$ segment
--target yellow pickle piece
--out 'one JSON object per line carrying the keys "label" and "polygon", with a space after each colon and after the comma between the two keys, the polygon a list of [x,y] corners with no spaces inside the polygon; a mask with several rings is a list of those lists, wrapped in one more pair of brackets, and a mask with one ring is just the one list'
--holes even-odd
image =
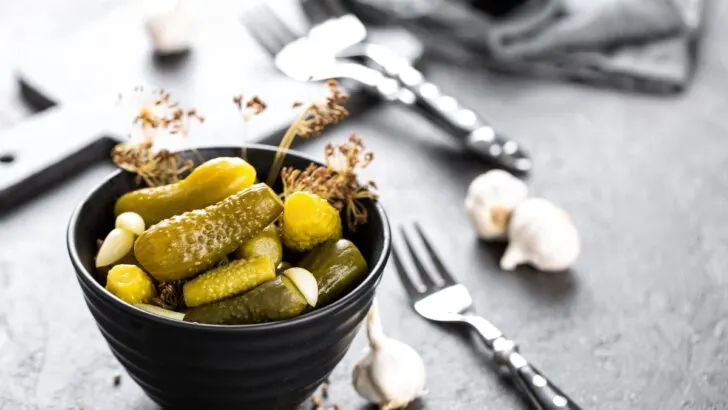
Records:
{"label": "yellow pickle piece", "polygon": [[252,185],[256,178],[256,172],[254,167],[242,159],[235,157],[219,157],[205,162],[196,168],[184,179],[176,183],[157,187],[144,188],[129,192],[121,196],[115,204],[115,212],[117,216],[125,212],[134,212],[140,215],[148,227],[172,216],[196,209],[200,209],[218,202],[231,195]]}
{"label": "yellow pickle piece", "polygon": [[283,205],[277,195],[269,186],[260,183],[234,194],[216,204],[169,218],[147,229],[137,240],[134,247],[134,253],[141,266],[156,279],[161,282],[185,279],[212,267],[246,241],[259,233],[278,218],[282,211]]}
{"label": "yellow pickle piece", "polygon": [[271,224],[260,233],[253,238],[247,241],[239,248],[235,252],[235,257],[243,259],[251,258],[257,256],[268,256],[276,266],[282,261],[283,253],[282,243],[279,229],[275,224]]}
{"label": "yellow pickle piece", "polygon": [[200,275],[184,284],[183,293],[186,306],[195,307],[227,298],[251,289],[260,284],[274,278],[276,274],[274,263],[266,256],[253,257],[255,258],[236,260],[211,270]]}
{"label": "yellow pickle piece", "polygon": [[316,195],[308,192],[298,191],[285,198],[282,222],[282,232],[284,244],[290,249],[300,252],[309,250],[326,241],[342,238],[342,224],[338,211],[327,201]]}
{"label": "yellow pickle piece", "polygon": [[146,273],[142,269],[135,265],[120,264],[113,267],[108,273],[106,285],[106,289],[111,293],[128,303],[133,304],[145,303],[152,299],[156,294],[156,290],[152,281]]}

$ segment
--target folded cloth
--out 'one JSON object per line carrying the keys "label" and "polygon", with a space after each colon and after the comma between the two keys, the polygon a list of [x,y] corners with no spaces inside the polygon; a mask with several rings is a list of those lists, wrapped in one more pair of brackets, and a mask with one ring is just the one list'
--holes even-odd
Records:
{"label": "folded cloth", "polygon": [[682,91],[689,83],[694,71],[697,42],[703,21],[704,0],[528,0],[514,10],[502,16],[487,15],[465,1],[443,0],[352,0],[368,12],[364,18],[386,17],[392,22],[403,24],[425,38],[435,51],[452,58],[484,61],[491,68],[510,72],[563,78],[622,87],[633,90],[665,93]]}

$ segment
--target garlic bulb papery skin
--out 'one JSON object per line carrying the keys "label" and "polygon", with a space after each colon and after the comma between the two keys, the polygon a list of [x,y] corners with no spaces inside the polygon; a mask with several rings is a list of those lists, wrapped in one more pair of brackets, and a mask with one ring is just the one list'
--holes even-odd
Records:
{"label": "garlic bulb papery skin", "polygon": [[513,270],[519,265],[528,263],[539,270],[550,272],[563,271],[567,269],[574,263],[578,256],[581,248],[579,235],[568,214],[563,210],[548,200],[540,198],[530,198],[518,205],[512,214],[508,232],[510,243],[500,262],[501,269],[509,271]]}
{"label": "garlic bulb papery skin", "polygon": [[505,239],[509,222],[513,209],[528,197],[528,189],[525,183],[508,172],[501,170],[491,170],[475,178],[470,184],[465,202],[465,207],[479,237],[488,240],[496,240]]}
{"label": "garlic bulb papery skin", "polygon": [[173,6],[169,9],[149,17],[147,24],[147,30],[151,38],[155,51],[160,54],[166,55],[184,52],[190,48],[192,43],[192,20],[185,8],[183,4],[190,0],[177,0],[172,2]]}
{"label": "garlic bulb papery skin", "polygon": [[356,365],[352,374],[352,382],[359,395],[370,402],[378,404],[381,410],[399,409],[404,407],[425,393],[426,372],[424,364],[419,354],[410,346],[400,341],[387,337],[384,333],[379,315],[376,300],[369,311],[367,318],[367,333],[369,341],[369,346],[364,356]]}

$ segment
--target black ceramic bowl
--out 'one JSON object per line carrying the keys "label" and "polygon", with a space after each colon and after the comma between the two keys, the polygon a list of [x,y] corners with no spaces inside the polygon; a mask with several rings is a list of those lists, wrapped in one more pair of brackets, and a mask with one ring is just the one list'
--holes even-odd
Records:
{"label": "black ceramic bowl", "polygon": [[[93,259],[97,249],[97,239],[102,238],[114,227],[113,204],[120,195],[138,187],[130,173],[116,172],[92,191],[80,204],[71,218],[68,230],[68,250],[87,304],[111,350],[132,377],[154,401],[166,408],[222,409],[293,409],[306,400],[325,379],[346,353],[371,303],[390,252],[390,232],[385,212],[379,204],[371,201],[366,204],[370,219],[354,233],[347,235],[360,249],[369,266],[369,274],[353,290],[336,302],[290,320],[264,324],[229,326],[209,325],[176,321],[154,315],[125,303],[106,291],[96,279]],[[246,148],[207,148],[198,150],[205,159],[223,156],[242,156],[257,169],[260,180],[264,181],[275,152],[273,147],[251,145]],[[302,169],[315,160],[289,150],[283,164]],[[194,154],[184,153],[190,158],[197,158]]]}

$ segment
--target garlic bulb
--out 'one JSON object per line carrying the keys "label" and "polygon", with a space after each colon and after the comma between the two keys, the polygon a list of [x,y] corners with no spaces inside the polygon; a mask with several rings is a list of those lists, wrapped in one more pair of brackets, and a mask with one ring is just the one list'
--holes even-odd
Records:
{"label": "garlic bulb", "polygon": [[566,212],[549,201],[541,198],[532,198],[526,200],[516,207],[512,215],[508,232],[510,243],[500,262],[501,269],[509,271],[521,264],[528,263],[542,271],[560,271],[565,270],[573,264],[580,252],[580,241],[578,233],[569,216]]}
{"label": "garlic bulb", "polygon": [[405,407],[418,397],[425,393],[425,381],[426,377],[424,364],[418,353],[410,346],[397,340],[387,337],[384,333],[378,313],[376,300],[370,309],[367,318],[367,333],[369,341],[369,348],[365,355],[356,365],[352,374],[352,382],[359,395],[370,402],[379,404],[381,410],[395,409]]}
{"label": "garlic bulb", "polygon": [[183,0],[176,0],[171,8],[150,17],[147,22],[147,29],[153,43],[155,51],[162,55],[168,55],[181,53],[187,50],[191,47],[191,19],[183,6]]}
{"label": "garlic bulb", "polygon": [[504,170],[491,170],[477,177],[471,182],[465,202],[465,207],[479,237],[486,239],[504,239],[512,211],[516,206],[527,198],[528,188],[524,182]]}

